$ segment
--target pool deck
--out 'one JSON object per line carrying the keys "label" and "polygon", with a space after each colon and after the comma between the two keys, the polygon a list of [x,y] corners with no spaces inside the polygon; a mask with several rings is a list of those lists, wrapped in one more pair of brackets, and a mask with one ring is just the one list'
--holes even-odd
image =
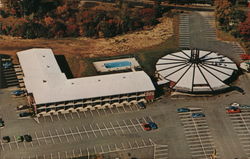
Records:
{"label": "pool deck", "polygon": [[[140,66],[136,59],[134,58],[123,58],[123,59],[107,60],[103,61],[93,62],[93,63],[95,67],[98,72],[110,72],[115,71],[126,70],[130,70],[128,69],[134,70],[134,68],[140,67]],[[104,64],[106,63],[121,62],[123,61],[129,61],[131,64],[131,66],[118,67],[110,68],[106,68]]]}

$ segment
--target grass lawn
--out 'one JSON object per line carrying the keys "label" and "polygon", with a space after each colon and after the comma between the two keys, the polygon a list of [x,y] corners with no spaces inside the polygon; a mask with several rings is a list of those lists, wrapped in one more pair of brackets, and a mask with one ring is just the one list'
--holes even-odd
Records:
{"label": "grass lawn", "polygon": [[80,59],[81,62],[84,67],[85,67],[84,72],[81,73],[81,76],[90,76],[97,75],[97,72],[94,67],[93,62],[97,61],[115,59],[133,57],[135,57],[145,72],[149,74],[150,76],[154,76],[155,69],[155,65],[159,58],[169,53],[171,53],[179,50],[178,47],[178,43],[176,37],[171,37],[165,42],[157,46],[150,48],[141,50],[130,54],[117,56],[107,57],[88,58],[84,58]]}

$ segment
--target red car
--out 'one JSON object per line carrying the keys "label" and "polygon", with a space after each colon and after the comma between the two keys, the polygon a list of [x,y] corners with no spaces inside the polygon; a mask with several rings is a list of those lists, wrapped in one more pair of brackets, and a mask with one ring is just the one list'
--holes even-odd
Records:
{"label": "red car", "polygon": [[149,124],[145,123],[142,124],[142,125],[144,129],[144,130],[149,131],[151,130],[151,128]]}
{"label": "red car", "polygon": [[242,111],[237,107],[232,106],[228,108],[226,112],[229,113],[240,113]]}

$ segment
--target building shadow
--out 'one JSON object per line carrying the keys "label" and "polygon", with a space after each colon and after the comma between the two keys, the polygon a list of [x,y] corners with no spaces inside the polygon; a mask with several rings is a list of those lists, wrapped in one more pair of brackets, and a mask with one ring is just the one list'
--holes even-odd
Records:
{"label": "building shadow", "polygon": [[73,78],[73,75],[71,71],[67,61],[64,55],[55,55],[55,58],[60,68],[61,72],[65,73],[66,77],[69,79]]}

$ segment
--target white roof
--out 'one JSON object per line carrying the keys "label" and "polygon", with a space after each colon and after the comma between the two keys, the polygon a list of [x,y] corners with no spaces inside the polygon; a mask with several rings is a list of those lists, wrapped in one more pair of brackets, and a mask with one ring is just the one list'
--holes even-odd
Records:
{"label": "white roof", "polygon": [[[226,57],[217,53],[209,51],[198,51],[197,55],[198,55],[197,61],[192,61],[192,57],[191,50],[182,50],[182,51],[174,53],[169,54],[159,59],[156,65],[156,69],[159,74],[167,80],[172,81],[176,83],[174,89],[182,90],[190,92],[207,91],[211,91],[218,90],[229,86],[223,82],[228,79],[232,76],[233,72],[238,70],[236,64]],[[194,52],[195,57],[196,52]]]}
{"label": "white roof", "polygon": [[18,58],[24,74],[24,80],[26,88],[28,92],[33,94],[36,104],[40,104],[82,99],[92,98],[96,97],[122,94],[138,92],[153,91],[155,89],[148,75],[143,71],[121,73],[105,75],[88,77],[77,78],[71,79],[67,79],[64,73],[62,73],[59,67],[51,49],[38,49],[36,48],[23,51],[17,53]]}

